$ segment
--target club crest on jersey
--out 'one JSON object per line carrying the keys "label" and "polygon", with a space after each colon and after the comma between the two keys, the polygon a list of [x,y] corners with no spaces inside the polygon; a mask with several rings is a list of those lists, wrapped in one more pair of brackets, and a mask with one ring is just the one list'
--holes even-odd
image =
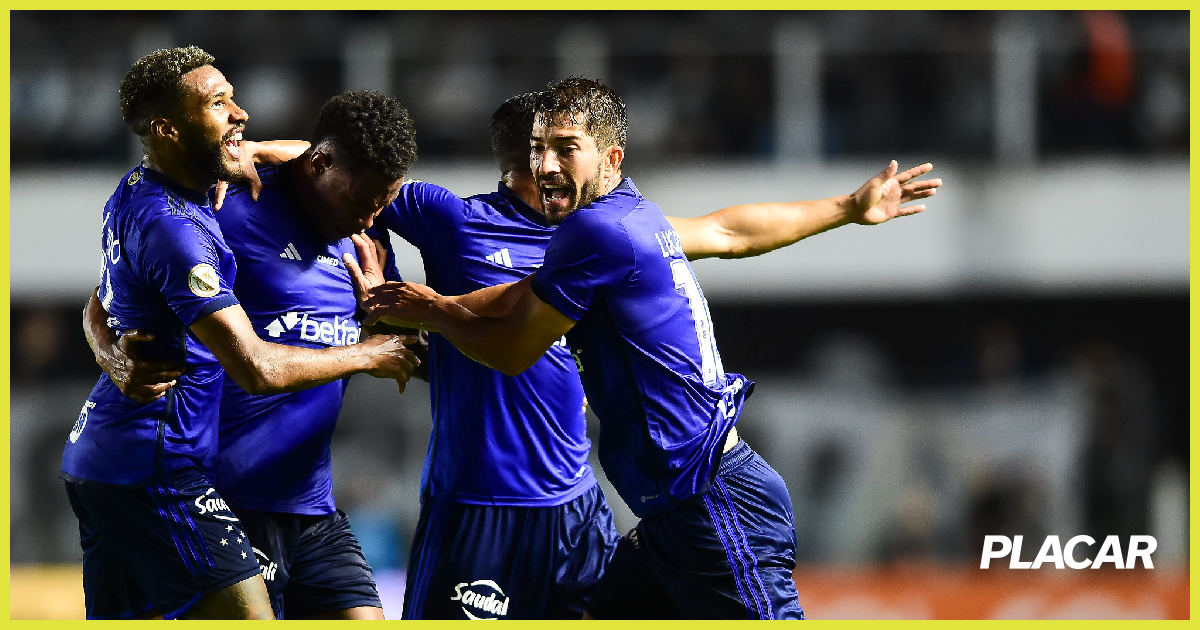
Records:
{"label": "club crest on jersey", "polygon": [[485,620],[498,619],[506,616],[510,603],[510,599],[496,582],[484,579],[468,583],[464,582],[456,584],[454,588],[454,595],[449,599],[461,602],[461,609],[468,618],[474,620]]}
{"label": "club crest on jersey", "polygon": [[142,173],[140,170],[136,170],[131,173],[127,180],[127,185],[131,186],[139,182],[142,177]]}
{"label": "club crest on jersey", "polygon": [[204,298],[211,297],[217,294],[220,286],[218,276],[214,268],[210,265],[206,263],[200,263],[193,267],[189,273],[188,278],[188,284],[191,291],[196,295]]}

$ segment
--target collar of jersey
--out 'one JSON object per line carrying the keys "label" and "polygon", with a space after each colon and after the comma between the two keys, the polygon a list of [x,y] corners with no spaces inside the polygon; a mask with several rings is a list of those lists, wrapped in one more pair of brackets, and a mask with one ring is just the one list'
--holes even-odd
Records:
{"label": "collar of jersey", "polygon": [[578,210],[583,210],[596,207],[601,202],[611,197],[622,195],[639,197],[640,193],[635,186],[630,177],[623,177],[622,181],[611,191],[598,197],[586,206]]}
{"label": "collar of jersey", "polygon": [[498,193],[506,199],[516,212],[520,214],[528,220],[542,227],[550,227],[543,214],[530,206],[526,203],[502,181],[498,185]]}
{"label": "collar of jersey", "polygon": [[627,177],[623,177],[622,181],[608,194],[614,194],[620,191],[625,190],[635,195],[640,195],[640,191],[638,191],[631,178]]}
{"label": "collar of jersey", "polygon": [[155,182],[171,189],[172,192],[178,195],[188,202],[201,207],[209,207],[210,203],[207,193],[203,193],[187,188],[177,181],[164,174],[146,166],[142,166],[143,175],[150,181]]}

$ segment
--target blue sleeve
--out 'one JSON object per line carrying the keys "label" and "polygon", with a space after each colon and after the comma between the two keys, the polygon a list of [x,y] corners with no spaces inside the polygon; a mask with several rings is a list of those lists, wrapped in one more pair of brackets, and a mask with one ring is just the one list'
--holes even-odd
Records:
{"label": "blue sleeve", "polygon": [[369,229],[365,232],[370,238],[377,239],[384,245],[387,251],[387,259],[384,265],[383,273],[386,281],[402,281],[402,278],[395,263],[396,258],[390,241],[391,235],[389,231],[377,222],[373,227]]}
{"label": "blue sleeve", "polygon": [[466,201],[442,187],[419,181],[411,181],[404,184],[397,199],[383,210],[376,223],[394,232],[421,250],[431,247],[437,247],[439,242],[449,234],[456,232],[469,216],[471,209]]}
{"label": "blue sleeve", "polygon": [[531,287],[537,297],[571,319],[579,321],[595,299],[619,284],[632,273],[635,263],[633,243],[620,224],[604,221],[604,215],[587,213],[571,216],[558,227],[549,242],[543,265],[536,272]]}
{"label": "blue sleeve", "polygon": [[163,295],[172,311],[176,313],[187,327],[199,319],[218,310],[238,303],[227,280],[221,274],[221,257],[211,236],[187,217],[180,215],[166,215],[154,221],[142,231],[138,263],[142,277]]}

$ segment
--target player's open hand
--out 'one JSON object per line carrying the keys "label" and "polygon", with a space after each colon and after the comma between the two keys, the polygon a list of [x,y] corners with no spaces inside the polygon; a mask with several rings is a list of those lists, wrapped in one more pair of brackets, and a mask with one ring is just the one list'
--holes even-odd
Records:
{"label": "player's open hand", "polygon": [[361,305],[369,291],[385,282],[383,267],[388,252],[382,243],[369,238],[365,234],[359,233],[350,237],[354,245],[357,256],[357,260],[348,253],[343,254],[343,262],[349,272],[354,285],[356,295]]}
{"label": "player's open hand", "polygon": [[98,343],[96,360],[123,395],[137,402],[145,404],[161,398],[177,381],[186,366],[160,362],[143,361],[139,358],[136,343],[152,341],[155,335],[132,328],[123,334],[112,344]]}
{"label": "player's open hand", "polygon": [[426,330],[434,330],[429,316],[437,302],[443,297],[427,286],[421,284],[405,282],[386,282],[368,290],[366,299],[360,304],[366,313],[364,325],[371,325],[377,322]]}
{"label": "player's open hand", "polygon": [[901,205],[909,202],[933,196],[942,183],[941,179],[917,180],[917,178],[929,172],[934,166],[929,162],[898,173],[898,164],[894,159],[885,170],[862,185],[851,197],[852,222],[870,225],[882,223],[898,216],[906,216],[924,211],[927,207],[923,204],[907,206]]}
{"label": "player's open hand", "polygon": [[[255,156],[259,152],[258,143],[248,140],[242,140],[242,152],[238,154],[238,165],[242,170],[242,175],[239,179],[239,183],[250,184],[250,198],[258,202],[258,193],[262,192],[263,184],[258,175],[258,169],[254,167]],[[218,181],[216,191],[213,195],[213,210],[220,210],[225,203],[225,194],[229,189],[229,182],[223,181]]]}
{"label": "player's open hand", "polygon": [[407,382],[416,368],[421,364],[420,359],[404,344],[414,344],[418,341],[416,337],[411,335],[398,336],[394,335],[372,335],[364,340],[361,345],[363,350],[369,353],[373,360],[373,367],[367,370],[368,374],[381,378],[396,379],[400,393],[404,392]]}

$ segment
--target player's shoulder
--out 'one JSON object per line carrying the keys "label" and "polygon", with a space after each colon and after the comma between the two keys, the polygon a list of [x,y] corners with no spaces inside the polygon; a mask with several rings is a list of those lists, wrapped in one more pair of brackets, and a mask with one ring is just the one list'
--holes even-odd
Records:
{"label": "player's shoulder", "polygon": [[600,207],[590,206],[575,212],[565,218],[555,230],[551,237],[550,246],[554,248],[566,247],[580,255],[587,251],[591,255],[598,255],[608,260],[628,260],[633,258],[634,243],[625,224],[621,221],[621,217]]}
{"label": "player's shoulder", "polygon": [[167,185],[162,177],[143,167],[138,167],[126,175],[116,194],[118,200],[114,211],[125,216],[135,226],[145,228],[164,219],[171,218],[194,220],[201,214],[200,205],[206,202],[206,198],[199,193],[185,193]]}
{"label": "player's shoulder", "polygon": [[403,182],[400,193],[402,197],[408,197],[419,200],[424,204],[442,204],[461,205],[465,201],[453,192],[439,185],[417,179],[410,179]]}
{"label": "player's shoulder", "polygon": [[[251,186],[249,181],[244,180],[230,184],[227,190],[222,208],[237,206],[248,206],[254,203],[251,193]],[[256,169],[263,193],[278,186],[282,183],[281,164],[261,167]]]}
{"label": "player's shoulder", "polygon": [[635,211],[653,205],[645,199],[633,184],[632,180],[625,178],[614,189],[592,201],[588,206],[575,213],[594,223],[612,223],[622,221],[626,216]]}
{"label": "player's shoulder", "polygon": [[401,217],[424,217],[426,221],[435,220],[439,216],[456,224],[472,212],[472,203],[440,185],[413,179],[405,181],[396,200],[392,205]]}

